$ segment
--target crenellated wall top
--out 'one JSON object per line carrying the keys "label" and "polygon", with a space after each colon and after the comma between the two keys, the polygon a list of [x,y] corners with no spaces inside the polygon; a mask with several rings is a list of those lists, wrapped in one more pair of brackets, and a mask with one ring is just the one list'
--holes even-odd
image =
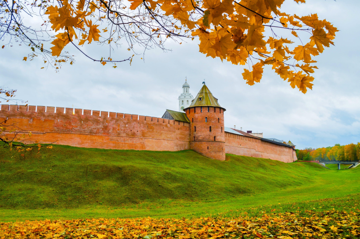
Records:
{"label": "crenellated wall top", "polygon": [[189,126],[189,123],[182,122],[161,118],[148,116],[144,116],[135,114],[129,114],[116,112],[95,110],[74,108],[60,107],[48,106],[26,105],[16,105],[2,104],[0,107],[0,115],[4,114],[14,115],[12,114],[21,115],[30,115],[54,116],[82,116],[96,118],[103,118],[116,119],[120,120],[123,119],[129,121],[136,121],[140,122],[144,121],[148,123],[156,123],[165,124],[178,125]]}

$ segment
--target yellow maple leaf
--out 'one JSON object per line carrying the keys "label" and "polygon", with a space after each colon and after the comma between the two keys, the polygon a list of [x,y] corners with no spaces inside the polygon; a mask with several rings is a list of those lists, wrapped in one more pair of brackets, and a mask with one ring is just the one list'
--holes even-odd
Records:
{"label": "yellow maple leaf", "polygon": [[325,25],[325,21],[321,20],[318,19],[318,15],[316,14],[312,14],[308,16],[299,17],[295,15],[295,19],[296,18],[300,20],[305,24],[315,29],[320,29],[324,27]]}
{"label": "yellow maple leaf", "polygon": [[306,63],[312,63],[316,62],[311,59],[311,55],[315,55],[314,56],[318,55],[318,53],[317,49],[313,47],[311,43],[307,43],[304,47],[300,45],[295,48],[293,52],[294,54],[294,58],[298,61],[303,61]]}
{"label": "yellow maple leaf", "polygon": [[232,5],[233,1],[231,0],[223,0],[222,2],[219,0],[204,0],[203,5],[203,6],[208,12],[206,16],[206,21],[209,26],[212,22],[215,25],[219,24],[220,22],[223,18],[223,14],[232,14],[234,10],[234,6]]}
{"label": "yellow maple leaf", "polygon": [[330,229],[334,232],[337,232],[338,228],[333,225],[331,227],[330,225]]}
{"label": "yellow maple leaf", "polygon": [[90,44],[93,41],[91,40],[98,41],[99,41],[100,34],[100,30],[96,27],[98,27],[98,25],[93,25],[91,20],[87,22],[87,26],[89,27],[88,37],[87,39]]}
{"label": "yellow maple leaf", "polygon": [[80,0],[77,4],[77,8],[78,10],[82,10],[83,9],[85,4],[85,0]]}
{"label": "yellow maple leaf", "polygon": [[331,44],[333,44],[329,38],[328,38],[326,33],[325,30],[321,29],[317,29],[313,30],[313,36],[309,38],[314,41],[315,45],[316,43],[317,48],[321,54],[323,52],[324,48],[323,46],[329,47],[331,42]]}
{"label": "yellow maple leaf", "polygon": [[231,62],[233,63],[231,64],[236,64],[245,65],[246,61],[248,57],[248,53],[244,47],[239,47],[241,48],[237,49],[228,50],[227,56],[227,60]]}
{"label": "yellow maple leaf", "polygon": [[60,56],[61,53],[64,47],[69,43],[69,39],[67,33],[60,33],[56,35],[56,39],[51,42],[54,46],[50,48],[52,51],[52,55],[55,56]]}
{"label": "yellow maple leaf", "polygon": [[130,8],[131,10],[135,10],[139,5],[141,5],[142,2],[143,4],[143,0],[129,0],[131,4]]}
{"label": "yellow maple leaf", "polygon": [[244,79],[248,85],[254,85],[256,81],[258,83],[259,83],[262,77],[263,69],[263,64],[260,62],[254,65],[253,66],[253,70],[252,72],[248,71],[250,70],[244,69],[244,73],[242,73]]}
{"label": "yellow maple leaf", "polygon": [[292,75],[292,71],[290,71],[290,67],[289,66],[285,66],[281,61],[282,65],[275,70],[276,73],[279,74],[280,77],[285,80],[291,77]]}
{"label": "yellow maple leaf", "polygon": [[301,65],[301,66],[297,64],[296,66],[301,68],[302,70],[308,74],[310,73],[314,73],[314,69],[319,69],[315,66],[310,66],[310,64]]}
{"label": "yellow maple leaf", "polygon": [[232,35],[231,34],[226,32],[226,30],[222,29],[218,31],[218,37],[215,38],[215,43],[210,47],[214,50],[215,50],[216,55],[223,59],[227,57],[227,53],[229,49],[234,49],[236,46],[232,39]]}

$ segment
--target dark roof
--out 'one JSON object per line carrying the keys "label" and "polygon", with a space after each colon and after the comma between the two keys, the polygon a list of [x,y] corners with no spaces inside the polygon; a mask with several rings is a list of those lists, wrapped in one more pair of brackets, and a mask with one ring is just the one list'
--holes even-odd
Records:
{"label": "dark roof", "polygon": [[184,112],[180,112],[167,109],[165,113],[168,112],[174,120],[183,122],[190,123],[189,119],[188,118]]}
{"label": "dark roof", "polygon": [[214,97],[206,85],[204,84],[197,95],[194,99],[189,107],[186,108],[201,106],[206,106],[219,107],[225,110],[225,108],[221,107],[219,103],[218,102],[217,98]]}
{"label": "dark roof", "polygon": [[283,143],[279,140],[273,138],[271,139],[259,137],[252,135],[241,130],[231,128],[231,130],[227,130],[227,128],[225,128],[225,131],[231,133],[235,133],[231,131],[234,131],[241,135],[248,137],[255,138],[260,140],[266,142],[274,144],[281,146],[283,146],[294,149],[293,147],[287,144]]}

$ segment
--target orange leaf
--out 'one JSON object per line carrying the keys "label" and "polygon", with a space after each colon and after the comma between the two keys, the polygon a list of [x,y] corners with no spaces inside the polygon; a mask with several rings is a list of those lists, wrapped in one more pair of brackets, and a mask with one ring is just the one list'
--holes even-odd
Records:
{"label": "orange leaf", "polygon": [[316,29],[314,30],[313,31],[313,35],[314,36],[310,37],[314,42],[316,44],[317,48],[321,54],[323,52],[324,48],[323,46],[329,47],[331,42],[333,44],[327,36],[326,32],[322,29]]}
{"label": "orange leaf", "polygon": [[142,2],[143,4],[143,0],[129,0],[131,3],[130,9],[133,10],[134,10],[140,5],[141,5]]}
{"label": "orange leaf", "polygon": [[246,83],[250,85],[254,85],[256,81],[258,83],[259,83],[262,77],[263,69],[263,64],[259,62],[260,63],[256,63],[258,64],[253,65],[253,71],[251,72],[245,68],[244,73],[242,73],[244,80],[246,80]]}

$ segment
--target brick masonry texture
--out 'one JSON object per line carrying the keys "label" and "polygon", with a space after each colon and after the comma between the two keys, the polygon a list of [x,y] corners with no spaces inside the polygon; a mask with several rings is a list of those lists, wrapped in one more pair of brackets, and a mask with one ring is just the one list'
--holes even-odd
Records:
{"label": "brick masonry texture", "polygon": [[225,147],[225,152],[229,154],[241,155],[246,156],[261,158],[266,158],[280,161],[288,163],[297,160],[296,154],[294,149],[261,141],[260,139],[253,138],[229,133],[225,133],[226,138]]}
{"label": "brick masonry texture", "polygon": [[[296,160],[296,155],[294,149],[265,142],[258,139],[224,132],[224,110],[216,107],[198,107],[187,109],[186,112],[191,124],[160,118],[145,116],[112,112],[58,107],[1,105],[0,116],[0,122],[6,120],[7,130],[4,134],[12,135],[11,128],[26,135],[21,141],[25,143],[37,143],[66,145],[89,148],[122,149],[162,151],[175,151],[192,149],[208,157],[219,160],[225,160],[225,153],[278,160],[284,162],[292,162]],[[31,131],[31,137],[27,136]]]}
{"label": "brick masonry texture", "polygon": [[225,160],[225,149],[224,147],[225,143],[224,120],[224,110],[220,108],[216,107],[193,107],[187,109],[185,111],[190,121],[191,126],[190,130],[191,148],[192,149],[208,157],[220,160]]}
{"label": "brick masonry texture", "polygon": [[21,141],[25,143],[46,143],[67,145],[90,148],[121,149],[147,150],[164,151],[176,151],[190,149],[189,134],[189,124],[181,122],[159,118],[127,114],[111,112],[97,111],[57,107],[55,112],[55,107],[33,106],[28,107],[12,105],[1,105],[0,120],[8,119],[7,125],[14,125],[16,130],[26,133],[31,132],[31,137],[26,137]]}

